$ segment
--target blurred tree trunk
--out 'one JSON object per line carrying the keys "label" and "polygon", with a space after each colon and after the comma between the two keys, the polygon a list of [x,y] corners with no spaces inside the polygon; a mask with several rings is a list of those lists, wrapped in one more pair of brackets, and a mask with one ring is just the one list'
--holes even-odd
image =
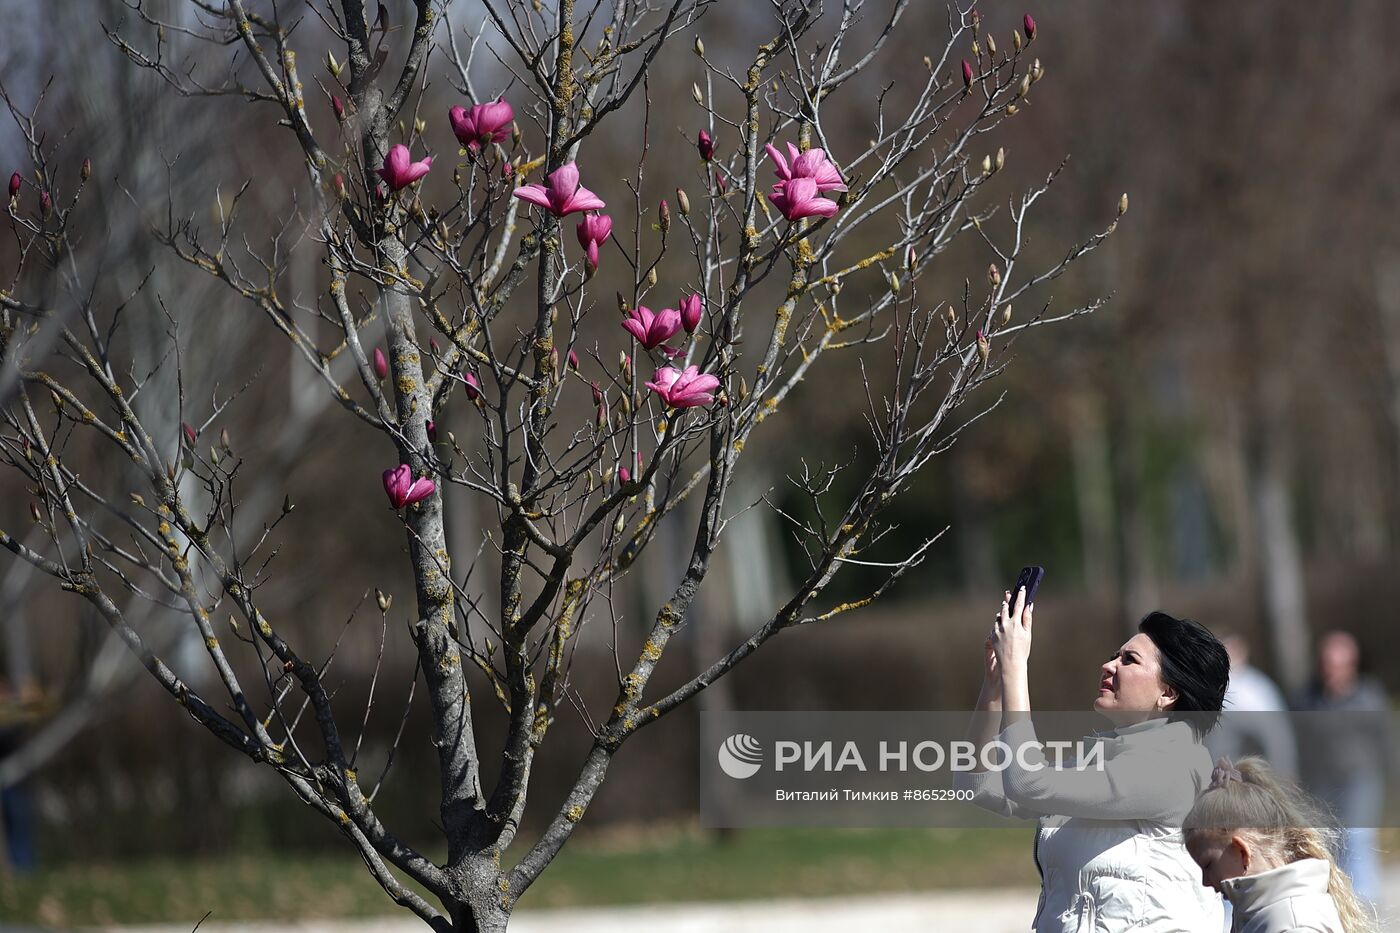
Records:
{"label": "blurred tree trunk", "polygon": [[1117,575],[1120,619],[1128,632],[1136,631],[1137,620],[1158,606],[1159,596],[1152,556],[1153,552],[1152,528],[1147,506],[1147,483],[1144,441],[1139,420],[1143,415],[1130,400],[1130,393],[1143,391],[1141,386],[1126,386],[1113,394],[1110,430],[1114,439],[1112,463],[1118,550]]}
{"label": "blurred tree trunk", "polygon": [[1376,274],[1376,307],[1382,346],[1382,356],[1386,372],[1388,393],[1386,410],[1391,448],[1391,495],[1389,505],[1391,513],[1392,549],[1400,544],[1400,451],[1400,255],[1390,254],[1379,259]]}
{"label": "blurred tree trunk", "polygon": [[[1000,593],[996,574],[994,538],[991,527],[989,506],[979,492],[981,486],[976,480],[975,449],[964,439],[949,451],[951,476],[953,487],[953,523],[957,537],[957,553],[963,586],[968,595],[987,597]],[[1011,585],[1009,581],[999,584],[1003,587]]]}
{"label": "blurred tree trunk", "polygon": [[1285,377],[1275,369],[1257,374],[1250,388],[1245,436],[1249,494],[1257,557],[1255,576],[1263,626],[1274,661],[1274,670],[1287,694],[1301,689],[1308,679],[1310,642],[1301,554],[1288,479],[1286,401],[1282,383]]}
{"label": "blurred tree trunk", "polygon": [[1110,585],[1114,575],[1113,540],[1113,473],[1110,443],[1101,399],[1091,392],[1079,391],[1069,397],[1069,429],[1084,584],[1090,591],[1099,591]]}

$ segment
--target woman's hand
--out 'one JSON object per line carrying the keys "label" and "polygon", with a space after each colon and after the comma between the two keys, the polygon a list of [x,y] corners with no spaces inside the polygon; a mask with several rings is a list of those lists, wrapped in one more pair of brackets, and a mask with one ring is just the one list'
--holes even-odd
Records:
{"label": "woman's hand", "polygon": [[1023,675],[1027,667],[1032,641],[1032,627],[1033,605],[1025,605],[1025,591],[1022,587],[1016,594],[1012,603],[1012,594],[1007,592],[989,641],[994,659],[988,662],[989,669],[994,665],[1001,673],[1002,679],[1009,675]]}
{"label": "woman's hand", "polygon": [[984,677],[976,709],[1000,711],[1002,697],[1002,686],[999,665],[995,650],[995,633],[990,631],[984,642]]}

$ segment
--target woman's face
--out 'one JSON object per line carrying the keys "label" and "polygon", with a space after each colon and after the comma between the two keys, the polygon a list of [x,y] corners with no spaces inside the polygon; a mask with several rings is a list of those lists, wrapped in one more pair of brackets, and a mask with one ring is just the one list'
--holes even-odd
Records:
{"label": "woman's face", "polygon": [[1159,653],[1151,639],[1145,633],[1139,633],[1122,645],[1112,658],[1101,667],[1099,689],[1092,708],[1119,723],[1129,723],[1145,719],[1170,707],[1176,700],[1176,692],[1161,681]]}

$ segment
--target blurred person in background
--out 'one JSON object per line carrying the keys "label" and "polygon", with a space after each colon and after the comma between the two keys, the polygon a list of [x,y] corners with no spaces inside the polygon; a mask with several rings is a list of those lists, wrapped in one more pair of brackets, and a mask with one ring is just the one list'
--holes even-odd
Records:
{"label": "blurred person in background", "polygon": [[1255,754],[1267,760],[1273,772],[1287,778],[1297,778],[1297,746],[1292,723],[1288,715],[1289,708],[1280,689],[1264,672],[1249,664],[1249,642],[1243,635],[1235,632],[1224,632],[1219,636],[1230,657],[1229,685],[1224,699],[1224,712],[1216,729],[1206,738],[1205,743],[1215,760],[1224,757],[1236,761]]}
{"label": "blurred person in background", "polygon": [[1381,713],[1389,710],[1388,696],[1378,681],[1361,673],[1362,654],[1356,638],[1347,632],[1334,630],[1324,633],[1317,644],[1315,681],[1296,698],[1294,706],[1298,711],[1340,714],[1310,718],[1307,739],[1303,744],[1302,777],[1307,788],[1329,806],[1344,829],[1339,861],[1342,868],[1351,878],[1357,895],[1374,904],[1381,894],[1380,864],[1376,830],[1383,816],[1385,780],[1391,764],[1392,751],[1387,720],[1374,716],[1346,716],[1350,713]]}

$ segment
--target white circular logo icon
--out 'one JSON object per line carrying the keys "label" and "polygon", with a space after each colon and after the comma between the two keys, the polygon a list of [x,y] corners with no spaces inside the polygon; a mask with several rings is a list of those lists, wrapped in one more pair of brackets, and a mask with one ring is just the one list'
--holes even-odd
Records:
{"label": "white circular logo icon", "polygon": [[723,742],[718,751],[718,762],[724,773],[732,778],[739,779],[746,779],[754,775],[760,769],[762,762],[762,747],[758,740],[749,735],[741,733],[731,736]]}

